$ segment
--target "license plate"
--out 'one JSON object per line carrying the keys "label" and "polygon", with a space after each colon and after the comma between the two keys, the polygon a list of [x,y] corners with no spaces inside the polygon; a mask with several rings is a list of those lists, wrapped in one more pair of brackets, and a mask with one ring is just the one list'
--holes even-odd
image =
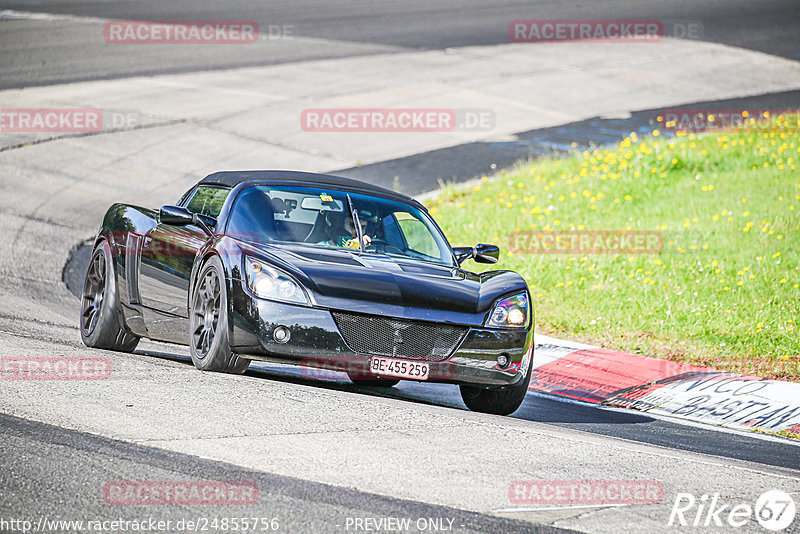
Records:
{"label": "license plate", "polygon": [[429,367],[427,363],[412,362],[390,358],[372,357],[370,360],[370,370],[372,374],[417,380],[427,380],[428,377]]}

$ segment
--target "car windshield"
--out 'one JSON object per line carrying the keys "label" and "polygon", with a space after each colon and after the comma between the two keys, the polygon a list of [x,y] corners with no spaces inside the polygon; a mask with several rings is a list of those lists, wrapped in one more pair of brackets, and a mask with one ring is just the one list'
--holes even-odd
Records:
{"label": "car windshield", "polygon": [[426,213],[411,205],[396,201],[360,193],[350,193],[324,188],[276,186],[250,186],[239,193],[231,210],[227,230],[228,235],[249,241],[294,244],[333,249],[348,249],[360,253],[357,229],[350,208],[351,202],[359,220],[365,245],[364,253],[410,258],[449,266],[453,265],[452,253],[445,239]]}

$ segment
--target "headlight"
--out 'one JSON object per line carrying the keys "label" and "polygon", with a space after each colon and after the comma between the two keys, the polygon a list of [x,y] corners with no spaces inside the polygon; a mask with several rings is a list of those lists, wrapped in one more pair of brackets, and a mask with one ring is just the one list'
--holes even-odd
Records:
{"label": "headlight", "polygon": [[524,328],[528,326],[529,308],[529,303],[527,293],[523,292],[513,296],[504,298],[496,303],[487,321],[486,326],[500,328]]}
{"label": "headlight", "polygon": [[299,283],[286,273],[267,263],[250,257],[245,257],[245,268],[248,288],[259,298],[287,302],[297,304],[308,305],[309,301],[306,293]]}

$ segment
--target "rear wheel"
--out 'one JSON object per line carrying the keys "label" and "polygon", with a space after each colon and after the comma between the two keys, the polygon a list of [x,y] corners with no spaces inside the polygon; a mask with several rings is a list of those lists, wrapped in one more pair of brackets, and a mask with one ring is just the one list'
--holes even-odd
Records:
{"label": "rear wheel", "polygon": [[473,411],[501,415],[509,415],[516,411],[522,403],[527,393],[532,369],[532,362],[529,362],[528,369],[525,378],[515,385],[498,388],[480,388],[472,386],[460,385],[462,399],[468,408]]}
{"label": "rear wheel", "polygon": [[128,332],[121,324],[119,308],[119,302],[110,247],[104,238],[96,247],[91,256],[82,291],[80,326],[82,340],[86,346],[98,348],[126,352],[132,352],[138,344],[140,338]]}
{"label": "rear wheel", "polygon": [[239,357],[231,351],[229,342],[228,305],[223,266],[219,258],[213,255],[201,268],[195,284],[191,300],[190,317],[190,351],[193,364],[200,370],[240,374],[244,373],[249,366],[250,361]]}

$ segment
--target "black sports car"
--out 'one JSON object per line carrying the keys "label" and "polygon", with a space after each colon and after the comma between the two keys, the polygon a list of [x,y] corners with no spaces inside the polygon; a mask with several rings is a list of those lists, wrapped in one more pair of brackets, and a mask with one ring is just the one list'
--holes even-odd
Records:
{"label": "black sports car", "polygon": [[216,172],[204,178],[174,205],[155,210],[115,203],[107,212],[95,242],[83,289],[80,325],[83,341],[87,346],[132,352],[141,337],[189,345],[193,363],[201,370],[244,373],[252,359],[344,370],[354,382],[393,386],[399,379],[459,383],[464,403],[472,410],[507,415],[519,408],[527,390],[531,370],[533,317],[526,281],[513,271],[497,271],[475,274],[460,267],[465,260],[495,264],[500,250],[492,245],[452,248],[424,206],[412,198],[362,182],[333,176],[287,171]]}

